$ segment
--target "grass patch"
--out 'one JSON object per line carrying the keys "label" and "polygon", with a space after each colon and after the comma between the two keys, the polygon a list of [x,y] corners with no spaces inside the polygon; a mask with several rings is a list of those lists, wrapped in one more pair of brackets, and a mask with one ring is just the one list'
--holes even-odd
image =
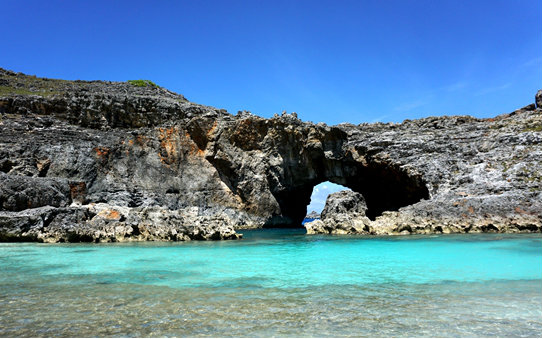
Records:
{"label": "grass patch", "polygon": [[158,88],[161,86],[159,86],[152,81],[148,80],[128,80],[127,82],[132,85],[138,87],[153,87]]}
{"label": "grass patch", "polygon": [[536,124],[534,125],[525,127],[522,131],[523,132],[542,132],[542,124]]}
{"label": "grass patch", "polygon": [[36,95],[45,97],[55,95],[60,93],[57,92],[48,91],[50,92],[35,91],[31,91],[23,88],[17,88],[6,86],[0,86],[0,96],[13,95]]}

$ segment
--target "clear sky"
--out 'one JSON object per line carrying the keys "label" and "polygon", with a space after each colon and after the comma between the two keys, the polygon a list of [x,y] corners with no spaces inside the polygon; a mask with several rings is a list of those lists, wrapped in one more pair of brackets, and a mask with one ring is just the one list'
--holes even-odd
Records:
{"label": "clear sky", "polygon": [[323,210],[328,195],[332,193],[344,190],[350,190],[349,188],[333,183],[326,181],[315,186],[312,193],[311,197],[311,201],[307,208],[307,213],[314,211],[319,213]]}
{"label": "clear sky", "polygon": [[431,115],[471,114],[482,118],[508,112],[533,102],[535,92],[542,87],[542,0],[479,1],[439,0],[366,1],[362,0],[306,1],[287,0],[257,1],[218,0],[214,1],[48,1],[0,0],[2,39],[0,57],[0,67],[44,77],[87,80],[98,79],[122,81],[130,79],[150,79],[162,86],[183,94],[191,101],[223,108],[233,113],[244,108],[264,117],[283,110],[299,112],[301,119],[332,124],[347,122],[399,121]]}

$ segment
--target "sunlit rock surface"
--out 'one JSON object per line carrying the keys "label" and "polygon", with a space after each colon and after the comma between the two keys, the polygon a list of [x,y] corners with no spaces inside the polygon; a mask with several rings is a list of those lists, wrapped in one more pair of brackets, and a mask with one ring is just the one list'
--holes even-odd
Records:
{"label": "sunlit rock surface", "polygon": [[314,186],[325,181],[341,184],[360,194],[366,206],[365,216],[357,212],[365,227],[353,229],[373,234],[448,232],[540,232],[542,224],[542,146],[542,111],[533,104],[517,111],[490,119],[477,119],[469,116],[433,117],[405,122],[330,126],[301,121],[293,113],[264,119],[244,111],[234,116],[223,110],[190,102],[181,95],[156,86],[138,87],[128,83],[94,81],[90,82],[43,79],[0,69],[0,241],[104,241],[236,239],[235,229],[263,227],[300,227]]}
{"label": "sunlit rock surface", "polygon": [[325,206],[320,216],[320,219],[304,224],[308,234],[317,234],[321,233],[338,234],[368,234],[370,230],[368,226],[370,222],[366,215],[367,207],[363,196],[359,193],[347,190],[338,192],[332,193],[327,197]]}

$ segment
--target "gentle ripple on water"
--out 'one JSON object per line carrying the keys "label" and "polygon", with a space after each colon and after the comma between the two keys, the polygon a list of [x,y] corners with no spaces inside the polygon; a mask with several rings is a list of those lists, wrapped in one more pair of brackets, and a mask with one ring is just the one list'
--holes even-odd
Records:
{"label": "gentle ripple on water", "polygon": [[95,245],[83,244],[50,245],[36,244],[0,244],[0,336],[71,336],[75,337],[134,336],[237,336],[314,336],[401,337],[405,336],[470,337],[542,337],[542,238],[538,235],[477,235],[373,238],[307,236],[292,230],[278,231],[245,231],[245,240],[239,241],[173,244],[169,243]]}

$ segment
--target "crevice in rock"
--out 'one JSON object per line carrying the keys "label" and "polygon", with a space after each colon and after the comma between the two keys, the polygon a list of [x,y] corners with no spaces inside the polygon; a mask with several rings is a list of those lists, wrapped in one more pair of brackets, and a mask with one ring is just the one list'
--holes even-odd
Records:
{"label": "crevice in rock", "polygon": [[495,226],[492,224],[486,224],[488,225],[483,225],[481,228],[484,233],[498,233],[499,231],[499,229]]}
{"label": "crevice in rock", "polygon": [[130,207],[132,208],[141,206],[143,203],[144,197],[142,193],[138,191],[134,190],[135,191],[130,192],[130,199],[128,202],[128,207]]}
{"label": "crevice in rock", "polygon": [[239,181],[239,177],[237,171],[233,168],[233,164],[227,160],[213,157],[210,157],[206,159],[215,167],[222,182],[224,182],[232,192],[237,193],[237,186]]}
{"label": "crevice in rock", "polygon": [[42,227],[44,229],[48,228],[49,226],[55,218],[57,216],[58,212],[57,210],[51,210],[50,212],[45,214],[41,216],[43,222]]}
{"label": "crevice in rock", "polygon": [[13,243],[24,242],[40,242],[40,240],[34,235],[22,235],[16,234],[4,233],[0,232],[0,242],[9,242]]}
{"label": "crevice in rock", "polygon": [[45,160],[40,160],[36,161],[36,165],[38,172],[38,177],[46,177],[49,170],[51,164],[51,160],[49,159],[43,159]]}
{"label": "crevice in rock", "polygon": [[1,160],[0,161],[0,172],[8,173],[14,166],[16,164],[14,163],[8,159],[3,159]]}
{"label": "crevice in rock", "polygon": [[93,242],[97,240],[99,239],[94,239],[92,236],[85,234],[72,233],[68,233],[67,237],[67,241],[70,242]]}

